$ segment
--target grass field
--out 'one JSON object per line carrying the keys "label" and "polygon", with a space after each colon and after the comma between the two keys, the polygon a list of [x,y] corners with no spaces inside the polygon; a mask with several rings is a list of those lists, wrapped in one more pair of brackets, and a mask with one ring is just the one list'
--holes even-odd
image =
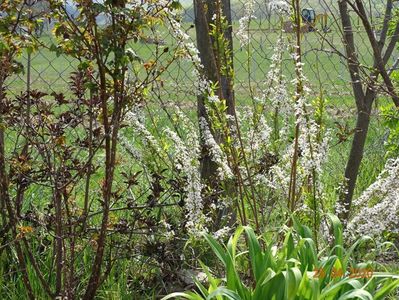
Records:
{"label": "grass field", "polygon": [[[345,62],[335,53],[333,48],[343,52],[343,47],[337,26],[330,20],[331,31],[327,33],[319,32],[310,32],[303,35],[303,51],[304,71],[310,82],[314,84],[322,83],[327,95],[349,95],[349,77],[346,71]],[[240,43],[237,38],[233,38],[234,50],[235,81],[238,92],[242,91],[243,96],[248,88],[249,78],[254,86],[261,88],[268,71],[275,43],[279,36],[279,30],[281,26],[277,20],[271,20],[271,24],[266,20],[253,20],[250,30],[251,40],[250,52],[251,58],[249,62],[246,49],[241,48]],[[62,56],[58,57],[52,52],[45,48],[40,48],[37,52],[33,53],[31,59],[31,83],[33,88],[48,88],[59,91],[66,88],[69,73],[77,65],[72,59]],[[180,62],[172,65],[164,79],[176,83],[189,89],[194,80],[191,74],[191,65]],[[132,45],[132,49],[145,61],[154,55],[155,45],[139,42]],[[370,47],[362,42],[366,37],[364,32],[357,32],[356,37],[359,42],[359,53],[361,53],[361,62],[367,66],[371,63]],[[14,92],[25,90],[27,73],[11,80],[10,90]],[[163,29],[159,34],[160,38],[166,46],[173,48],[175,41],[173,37],[168,31]],[[286,66],[284,68],[285,76],[289,79],[293,78],[292,59],[287,55],[284,59]],[[44,45],[49,46],[55,41],[50,37],[52,33],[45,33],[41,40]],[[191,28],[187,31],[195,41],[195,29]],[[288,41],[293,38],[293,34],[283,34]],[[234,22],[233,27],[235,33],[238,29],[238,22]],[[27,54],[20,61],[27,65]],[[184,27],[189,29],[191,24],[187,23]]]}

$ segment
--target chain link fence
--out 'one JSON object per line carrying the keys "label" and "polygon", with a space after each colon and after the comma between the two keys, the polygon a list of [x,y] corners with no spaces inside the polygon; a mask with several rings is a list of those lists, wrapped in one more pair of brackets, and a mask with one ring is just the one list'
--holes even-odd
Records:
{"label": "chain link fence", "polygon": [[[351,96],[350,80],[344,58],[338,54],[344,52],[341,33],[342,31],[336,1],[328,0],[307,0],[301,2],[302,9],[314,11],[315,17],[315,30],[304,31],[302,39],[304,68],[305,73],[317,93],[322,89],[327,96]],[[255,13],[249,30],[251,43],[249,61],[246,49],[242,48],[235,34],[233,43],[234,47],[235,86],[240,95],[244,96],[249,86],[249,81],[256,89],[261,89],[268,71],[273,49],[282,27],[285,26],[270,8],[270,0],[255,0]],[[25,73],[11,79],[9,83],[9,92],[16,94],[29,87],[60,92],[68,84],[68,76],[76,65],[72,58],[64,56],[57,56],[47,48],[43,47],[31,55],[23,55],[22,62],[25,66]],[[372,50],[367,40],[366,34],[362,29],[361,20],[358,18],[353,20],[356,40],[360,55],[361,63],[367,66],[372,65]],[[192,86],[194,78],[191,74],[190,66],[177,63],[168,70],[167,80],[179,84],[181,90]],[[385,0],[369,0],[368,5],[370,17],[377,34],[384,17]],[[183,24],[195,43],[194,14],[194,9],[190,1],[183,1],[184,9],[182,16]],[[244,14],[246,0],[232,1],[233,32],[237,33],[239,20]],[[134,46],[142,55],[150,57],[153,49],[151,45],[152,41],[140,41]],[[49,47],[53,41],[51,37],[51,25],[46,24],[43,28],[40,39],[44,45]],[[175,42],[170,32],[164,31],[159,41],[166,44]],[[290,79],[294,74],[291,60],[288,56],[286,60],[287,66],[285,75]],[[70,14],[75,14],[73,5],[69,7]],[[291,22],[285,17],[284,23]],[[398,57],[395,52],[394,58]]]}
{"label": "chain link fence", "polygon": [[[350,132],[354,125],[355,105],[345,59],[340,55],[344,50],[341,25],[337,7],[337,1],[329,0],[301,0],[301,8],[313,12],[315,17],[314,30],[305,28],[302,37],[304,72],[308,79],[315,97],[322,96],[328,100],[327,112],[329,116],[330,125],[337,128],[337,134],[344,129]],[[282,27],[287,27],[288,17],[283,21],[270,10],[270,0],[255,0],[255,15],[249,30],[251,43],[249,56],[246,48],[242,48],[236,35],[240,18],[244,15],[246,0],[232,1],[232,12],[234,40],[235,91],[238,105],[251,97],[250,92],[259,93],[265,88],[264,84],[269,68],[274,47]],[[7,93],[17,95],[24,91],[36,89],[49,92],[68,93],[68,84],[70,73],[77,67],[77,61],[67,56],[58,56],[48,48],[55,42],[51,36],[51,25],[46,24],[40,37],[43,47],[31,54],[26,54],[20,59],[25,67],[25,72],[9,79]],[[190,63],[177,61],[169,69],[163,79],[166,87],[162,92],[162,96],[169,101],[195,108],[196,97],[194,92],[195,80]],[[384,132],[378,117],[373,119],[369,143],[366,151],[367,163],[383,160]],[[336,176],[343,173],[350,141],[335,146],[335,153],[329,161],[331,187],[343,179]],[[360,54],[361,63],[367,66],[372,65],[372,51],[360,19],[353,19],[356,43]],[[383,21],[386,1],[382,0],[369,0],[367,4],[368,12],[377,36],[380,27]],[[184,6],[182,15],[183,25],[195,43],[194,12],[192,1],[182,1]],[[133,46],[144,60],[151,57],[154,49],[153,41],[140,41]],[[293,60],[287,56],[284,60],[284,74],[289,81],[294,75]],[[161,29],[159,42],[173,45],[174,39],[170,32]],[[293,38],[293,33],[283,33],[287,39]],[[393,64],[398,55],[394,54],[389,64]],[[75,8],[69,3],[71,14]]]}

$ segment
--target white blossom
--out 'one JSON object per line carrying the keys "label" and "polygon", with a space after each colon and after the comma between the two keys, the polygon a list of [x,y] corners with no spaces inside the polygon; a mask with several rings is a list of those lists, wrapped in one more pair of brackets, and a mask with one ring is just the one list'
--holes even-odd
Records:
{"label": "white blossom", "polygon": [[270,11],[282,16],[289,16],[291,13],[291,8],[290,4],[286,1],[282,0],[274,0],[269,3],[269,9]]}
{"label": "white blossom", "polygon": [[186,193],[185,206],[187,213],[187,221],[186,226],[190,232],[195,233],[204,229],[202,225],[204,220],[203,212],[202,187],[199,165],[199,154],[200,154],[197,136],[193,134],[194,138],[188,136],[185,143],[177,134],[177,133],[167,128],[165,132],[173,142],[174,150],[174,156],[176,163],[176,167],[186,178],[186,184],[185,188]]}
{"label": "white blossom", "polygon": [[254,13],[254,7],[255,1],[253,0],[249,0],[245,2],[244,7],[244,15],[239,21],[239,28],[236,34],[239,40],[242,48],[246,46],[250,43],[249,30],[249,25],[251,20],[255,18]]}
{"label": "white blossom", "polygon": [[224,153],[218,144],[215,140],[210,130],[207,121],[202,116],[199,121],[203,141],[205,145],[209,150],[211,155],[211,159],[218,165],[218,169],[217,169],[219,177],[222,180],[226,178],[233,178],[233,173],[228,164],[227,159]]}
{"label": "white blossom", "polygon": [[215,239],[222,240],[224,238],[225,238],[230,235],[231,231],[231,228],[227,226],[224,227],[215,232],[214,233],[213,235]]}
{"label": "white blossom", "polygon": [[384,169],[373,184],[363,192],[361,196],[353,202],[354,208],[359,211],[350,221],[347,226],[346,235],[350,237],[354,237],[367,234],[376,238],[382,238],[383,232],[399,233],[399,158],[388,160]]}
{"label": "white blossom", "polygon": [[171,225],[164,220],[161,221],[161,222],[165,229],[165,231],[164,235],[166,239],[170,241],[171,239],[172,241],[175,236],[176,235],[174,230],[173,230]]}
{"label": "white blossom", "polygon": [[129,122],[132,129],[141,136],[144,142],[154,150],[158,153],[160,153],[161,149],[158,142],[155,137],[151,134],[145,126],[144,121],[144,119],[139,116],[139,112],[137,111],[129,111],[126,115],[125,120]]}

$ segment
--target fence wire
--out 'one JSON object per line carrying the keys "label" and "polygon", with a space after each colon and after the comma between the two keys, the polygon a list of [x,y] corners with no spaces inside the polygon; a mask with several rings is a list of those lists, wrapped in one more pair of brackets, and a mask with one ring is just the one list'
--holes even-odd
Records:
{"label": "fence wire", "polygon": [[[339,15],[336,0],[306,0],[301,2],[302,9],[314,10],[317,20],[315,26],[317,30],[303,33],[302,45],[303,49],[304,72],[316,97],[322,95],[328,99],[328,112],[332,126],[348,127],[348,132],[354,125],[354,112],[356,108],[353,98],[351,84],[345,60],[339,53],[344,53]],[[236,75],[234,82],[237,102],[244,101],[250,97],[249,90],[259,92],[263,89],[276,41],[283,25],[279,17],[276,17],[270,9],[270,0],[255,0],[254,17],[249,31],[251,43],[249,61],[247,50],[241,47],[237,35],[239,19],[244,15],[246,0],[232,1],[234,65]],[[76,68],[78,62],[67,56],[57,56],[48,49],[52,43],[56,43],[51,36],[51,25],[46,25],[40,38],[44,46],[30,55],[26,54],[20,59],[25,67],[25,72],[11,78],[8,83],[7,93],[17,95],[24,91],[35,89],[48,92],[67,93],[70,73]],[[192,73],[192,66],[185,62],[176,62],[168,70],[163,79],[168,87],[162,91],[162,97],[178,104],[188,103],[188,107],[194,107],[196,97],[192,90],[196,80]],[[383,141],[384,133],[378,117],[373,120],[365,161],[371,162],[383,159]],[[356,43],[360,56],[361,64],[372,66],[372,50],[359,19],[353,18]],[[349,147],[347,143],[336,145],[336,155],[329,160],[329,171],[332,175],[330,181],[341,181],[334,175],[342,174]],[[367,2],[369,16],[377,36],[384,17],[385,0],[371,0]],[[183,25],[195,43],[194,12],[193,5],[186,1],[182,15]],[[134,47],[144,58],[152,56],[153,48],[150,41],[140,41]],[[286,58],[284,72],[288,80],[293,78],[292,60]],[[170,32],[161,30],[161,41],[166,44],[172,44],[174,39]],[[391,66],[398,55],[396,52],[390,62]],[[289,39],[290,33],[284,33]],[[290,22],[287,17],[283,22]]]}
{"label": "fence wire", "polygon": [[[344,59],[338,53],[344,53],[338,10],[336,1],[328,0],[306,0],[301,2],[301,8],[314,10],[316,18],[316,30],[304,33],[302,42],[303,50],[304,71],[310,82],[316,85],[321,85],[327,96],[346,96],[350,95],[350,80]],[[248,91],[249,80],[257,88],[261,89],[268,70],[275,43],[282,26],[280,20],[270,9],[270,0],[255,0],[254,17],[250,29],[251,51],[249,64],[246,50],[241,47],[236,35],[238,28],[238,21],[244,15],[246,1],[240,0],[232,2],[232,12],[234,39],[233,44],[234,48],[235,86],[238,91]],[[9,83],[9,92],[16,94],[27,88],[27,83],[31,87],[60,92],[67,85],[69,73],[75,68],[76,64],[73,59],[65,56],[57,56],[49,50],[43,47],[29,57],[25,55],[21,60],[25,66],[30,65],[30,71],[11,79]],[[360,55],[361,64],[372,65],[372,50],[367,41],[366,34],[362,29],[360,18],[353,19],[356,42]],[[190,66],[177,64],[168,70],[168,80],[178,83],[181,88],[192,86],[194,78],[191,74]],[[378,27],[382,24],[385,1],[381,0],[368,1],[370,18],[378,36]],[[194,16],[194,10],[192,5],[187,4],[182,15],[183,23],[193,40],[195,41]],[[41,42],[48,47],[55,42],[51,37],[51,25],[46,25],[42,33]],[[134,46],[150,56],[153,49],[150,45],[151,41],[141,41]],[[164,31],[164,35],[160,40],[166,44],[174,42],[170,32]],[[295,73],[287,71],[285,75],[290,79]],[[288,71],[293,67],[286,67]],[[284,22],[289,22],[287,17]],[[313,89],[318,91],[320,87]],[[397,57],[397,53],[392,57]],[[74,9],[73,5],[70,10]]]}

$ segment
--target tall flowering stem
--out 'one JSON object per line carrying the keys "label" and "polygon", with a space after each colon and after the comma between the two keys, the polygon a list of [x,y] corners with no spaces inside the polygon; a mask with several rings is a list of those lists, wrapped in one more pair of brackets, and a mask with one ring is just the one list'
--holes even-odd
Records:
{"label": "tall flowering stem", "polygon": [[[301,68],[302,64],[301,41],[301,21],[300,0],[293,0],[292,4],[294,11],[294,19],[296,38],[295,53],[294,58],[296,74],[296,86],[295,103],[297,104],[300,100],[304,92],[303,82],[302,77]],[[294,151],[292,161],[290,179],[289,191],[288,202],[288,207],[292,213],[295,209],[296,200],[297,170],[298,165],[299,145],[300,125],[297,121],[295,128],[295,134]],[[298,118],[298,114],[296,111],[296,115]]]}
{"label": "tall flowering stem", "polygon": [[[258,217],[258,211],[253,180],[249,165],[241,132],[241,125],[236,113],[235,102],[235,98],[232,85],[234,75],[232,49],[232,41],[225,37],[225,32],[232,29],[223,14],[223,10],[220,5],[221,1],[217,1],[217,12],[214,25],[213,26],[214,30],[210,32],[211,36],[215,42],[215,56],[218,63],[218,69],[221,75],[221,95],[227,104],[226,112],[228,117],[225,123],[224,141],[228,148],[228,153],[230,154],[238,185],[238,189],[241,201],[243,224],[247,223],[245,210],[246,198],[252,212],[254,222],[258,232],[260,228]],[[246,5],[246,11],[244,17],[245,21],[240,23],[246,26],[246,35],[244,38],[248,48],[249,46],[249,27],[253,12],[254,1],[249,1]],[[242,157],[244,168],[246,174],[242,174],[240,167],[240,156]],[[227,81],[229,86],[227,90],[223,89],[224,81]],[[248,179],[249,186],[244,183],[244,177]],[[229,143],[228,140],[236,141],[237,147],[232,143]],[[248,57],[250,57],[249,50],[248,51]]]}
{"label": "tall flowering stem", "polygon": [[[233,70],[232,41],[228,34],[231,30],[231,25],[225,12],[229,1],[200,1],[196,1],[197,15],[196,14],[198,44],[203,65],[199,73],[205,74],[211,88],[206,93],[199,96],[199,117],[207,122],[210,130],[219,144],[223,144],[228,159],[231,163],[236,183],[233,189],[235,195],[237,193],[240,203],[236,205],[242,224],[247,224],[246,204],[251,209],[253,219],[257,228],[259,228],[256,197],[251,173],[245,152],[238,119],[236,114],[233,81],[234,74]],[[213,174],[206,174],[214,177],[218,173],[216,165],[211,170]],[[212,161],[211,154],[206,147],[204,153]],[[240,169],[240,158],[243,162],[244,168]],[[208,166],[203,163],[203,168]],[[249,180],[249,185],[244,182]],[[214,181],[209,185],[215,185]]]}

